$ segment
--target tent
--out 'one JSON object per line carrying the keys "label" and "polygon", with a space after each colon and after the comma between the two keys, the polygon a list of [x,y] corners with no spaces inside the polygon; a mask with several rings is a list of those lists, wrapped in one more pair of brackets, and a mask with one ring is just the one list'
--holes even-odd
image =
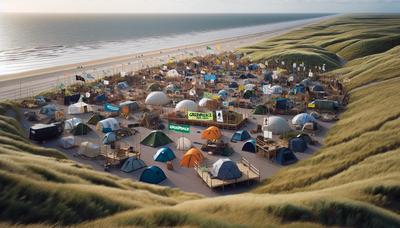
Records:
{"label": "tent", "polygon": [[239,130],[241,131],[236,131],[232,136],[231,141],[243,141],[248,139],[252,137],[251,136],[247,130]]}
{"label": "tent", "polygon": [[306,133],[302,133],[298,135],[295,137],[303,139],[307,144],[312,144],[313,142],[312,138],[307,134]]}
{"label": "tent", "polygon": [[117,141],[117,137],[116,133],[112,132],[109,132],[105,134],[102,141],[104,143],[102,144],[108,145],[112,143],[113,142]]}
{"label": "tent", "polygon": [[275,160],[278,164],[283,165],[288,165],[297,162],[298,159],[297,158],[294,154],[289,148],[284,147],[277,149]]}
{"label": "tent", "polygon": [[148,91],[161,91],[161,88],[159,84],[157,83],[153,83],[148,86]]}
{"label": "tent", "polygon": [[257,70],[259,67],[259,65],[254,63],[255,64],[252,64],[248,65],[248,69],[251,71],[252,70]]}
{"label": "tent", "polygon": [[43,114],[49,117],[54,117],[55,113],[57,110],[56,106],[53,104],[49,104],[44,106],[40,109],[40,114]]}
{"label": "tent", "polygon": [[307,78],[307,79],[302,80],[299,84],[304,85],[302,86],[307,87],[311,85],[312,83],[312,81],[311,80]]}
{"label": "tent", "polygon": [[146,167],[146,165],[143,160],[139,159],[135,157],[129,157],[124,163],[121,168],[121,171],[128,173],[131,172],[138,170],[144,167]]}
{"label": "tent", "polygon": [[118,121],[114,118],[109,118],[102,120],[97,123],[96,128],[98,130],[103,131],[101,132],[106,133],[120,129],[120,127]]}
{"label": "tent", "polygon": [[74,118],[76,117],[69,119],[64,122],[64,129],[67,130],[71,130],[77,125],[80,123],[82,123],[82,119],[78,118]]}
{"label": "tent", "polygon": [[164,105],[168,103],[169,103],[169,99],[165,93],[160,91],[155,91],[153,92],[152,92],[146,97],[145,102],[146,105],[160,105],[158,106]]}
{"label": "tent", "polygon": [[308,107],[312,107],[323,110],[337,110],[339,107],[339,105],[337,101],[329,100],[315,100],[310,103],[312,104],[308,104]]}
{"label": "tent", "polygon": [[305,86],[302,84],[296,84],[292,89],[293,94],[305,93]]}
{"label": "tent", "polygon": [[121,82],[120,81],[117,85],[118,89],[123,90],[129,88],[129,86],[127,82],[125,81]]}
{"label": "tent", "polygon": [[68,108],[68,114],[81,114],[94,111],[93,110],[93,108],[89,105],[83,102],[77,102],[77,103],[69,105]]}
{"label": "tent", "polygon": [[260,105],[256,106],[256,107],[254,111],[254,114],[257,115],[266,115],[268,112],[267,107],[264,105]]}
{"label": "tent", "polygon": [[170,70],[166,73],[166,77],[168,78],[172,78],[181,76],[177,70],[176,69],[172,69]]}
{"label": "tent", "polygon": [[242,151],[244,151],[254,153],[256,152],[256,141],[255,139],[251,139],[247,141],[243,144]]}
{"label": "tent", "polygon": [[254,91],[250,90],[245,90],[243,94],[243,98],[245,99],[249,99],[254,96]]}
{"label": "tent", "polygon": [[269,131],[277,135],[283,134],[288,132],[291,130],[287,122],[284,118],[277,116],[271,116],[267,118],[264,118],[264,126],[262,127],[263,131]]}
{"label": "tent", "polygon": [[120,108],[126,107],[127,106],[128,107],[130,111],[135,111],[139,109],[139,104],[135,101],[124,101],[126,102],[121,102],[119,105]]}
{"label": "tent", "polygon": [[93,158],[99,156],[100,154],[100,146],[96,144],[86,141],[81,143],[79,149],[78,154],[83,155],[87,157]]}
{"label": "tent", "polygon": [[239,86],[237,82],[232,82],[229,84],[229,88],[238,88]]}
{"label": "tent", "polygon": [[95,102],[97,103],[101,103],[106,101],[107,99],[107,98],[106,94],[99,94],[101,95],[97,95],[95,98]]}
{"label": "tent", "polygon": [[269,86],[267,90],[267,93],[265,94],[274,95],[279,95],[283,93],[283,89],[282,87],[278,85],[273,85],[275,86]]}
{"label": "tent", "polygon": [[241,177],[242,173],[239,169],[236,163],[232,161],[232,160],[228,158],[223,158],[225,159],[220,159],[218,160],[214,163],[210,172],[213,178],[215,178],[223,180],[228,180],[237,179]]}
{"label": "tent", "polygon": [[200,98],[199,105],[201,107],[207,107],[207,103],[210,102],[212,102],[212,99],[208,98],[202,98],[201,100]]}
{"label": "tent", "polygon": [[75,137],[73,136],[68,136],[61,138],[59,142],[61,147],[65,149],[69,149],[73,147],[75,144]]}
{"label": "tent", "polygon": [[96,113],[92,115],[87,122],[87,124],[96,125],[97,125],[98,122],[105,119],[103,116],[98,113]]}
{"label": "tent", "polygon": [[140,177],[139,181],[148,183],[153,184],[157,184],[161,182],[166,179],[166,176],[164,172],[159,167],[155,166],[151,166],[149,167],[148,167],[144,170],[143,171]]}
{"label": "tent", "polygon": [[177,145],[177,150],[181,150],[182,151],[190,149],[192,147],[192,143],[188,138],[184,137],[180,137],[180,139],[179,137],[176,143]]}
{"label": "tent", "polygon": [[289,102],[290,100],[286,98],[280,98],[282,97],[274,99],[275,103],[275,108],[281,110],[289,110],[291,107],[292,106],[290,102]]}
{"label": "tent", "polygon": [[224,100],[228,98],[228,92],[225,90],[221,90],[218,92],[218,96]]}
{"label": "tent", "polygon": [[191,100],[183,100],[176,104],[175,111],[180,111],[184,112],[191,111],[198,111],[198,107],[197,103]]}
{"label": "tent", "polygon": [[170,84],[166,86],[164,90],[165,90],[166,93],[174,93],[178,91],[179,91],[178,85],[177,87],[175,84]]}
{"label": "tent", "polygon": [[64,105],[67,105],[65,106],[78,102],[80,98],[81,97],[79,93],[69,96],[64,96]]}
{"label": "tent", "polygon": [[157,147],[166,145],[172,142],[172,140],[163,132],[159,130],[155,130],[153,131],[141,141],[141,144],[152,147]]}
{"label": "tent", "polygon": [[307,148],[307,143],[304,139],[296,137],[289,139],[288,144],[289,149],[293,151],[294,152],[305,152]]}
{"label": "tent", "polygon": [[103,105],[103,107],[105,112],[110,112],[115,113],[119,112],[120,108],[119,106],[114,105],[107,103]]}
{"label": "tent", "polygon": [[311,90],[311,91],[316,92],[324,92],[324,87],[321,85],[314,85]]}
{"label": "tent", "polygon": [[157,150],[153,157],[154,161],[165,162],[170,161],[176,158],[176,157],[173,151],[168,147],[164,147]]}
{"label": "tent", "polygon": [[301,113],[297,115],[292,119],[292,124],[295,125],[303,126],[304,124],[309,123],[316,122],[316,119],[314,117],[307,113]]}
{"label": "tent", "polygon": [[217,77],[215,74],[205,74],[204,76],[204,80],[207,81],[216,81]]}
{"label": "tent", "polygon": [[266,71],[264,74],[264,81],[269,82],[267,83],[272,83],[273,79],[272,75],[274,74],[270,71]]}
{"label": "tent", "polygon": [[87,125],[83,123],[78,123],[71,131],[72,134],[75,135],[85,135],[89,133],[91,131],[92,131],[90,127]]}
{"label": "tent", "polygon": [[185,167],[189,167],[187,168],[193,167],[203,161],[204,157],[200,150],[196,148],[191,148],[186,152],[180,162],[180,166]]}
{"label": "tent", "polygon": [[245,90],[250,90],[251,91],[255,90],[256,86],[257,85],[253,84],[249,83],[250,84],[246,84],[244,87]]}
{"label": "tent", "polygon": [[206,129],[202,132],[201,137],[202,139],[211,140],[216,140],[221,138],[222,136],[222,134],[219,128],[214,126],[210,126],[210,127]]}

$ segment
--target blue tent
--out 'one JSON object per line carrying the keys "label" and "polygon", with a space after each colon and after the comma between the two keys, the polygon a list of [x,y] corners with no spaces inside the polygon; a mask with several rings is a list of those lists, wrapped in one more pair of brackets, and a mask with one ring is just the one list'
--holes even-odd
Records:
{"label": "blue tent", "polygon": [[55,113],[57,110],[56,106],[53,104],[50,104],[43,106],[40,111],[40,114],[43,114],[49,117],[53,117],[55,114]]}
{"label": "blue tent", "polygon": [[155,166],[152,166],[148,167],[144,170],[143,171],[140,177],[139,181],[153,184],[157,184],[161,182],[166,179],[166,176],[164,172],[159,167]]}
{"label": "blue tent", "polygon": [[117,106],[110,104],[106,103],[108,104],[104,104],[104,111],[107,112],[119,112],[119,109],[121,109]]}
{"label": "blue tent", "polygon": [[207,81],[211,81],[211,80],[215,81],[217,78],[215,74],[205,74],[204,76],[204,80]]}
{"label": "blue tent", "polygon": [[222,99],[226,100],[224,99],[227,99],[228,95],[228,92],[225,90],[220,90],[218,93],[218,97],[219,95]]}
{"label": "blue tent", "polygon": [[293,151],[294,152],[305,152],[307,148],[307,143],[304,139],[296,137],[289,139],[288,145],[289,149]]}
{"label": "blue tent", "polygon": [[247,130],[239,130],[241,131],[236,131],[232,136],[231,141],[243,141],[248,139],[252,137],[251,136]]}
{"label": "blue tent", "polygon": [[112,143],[113,142],[117,141],[117,135],[113,132],[109,132],[105,134],[103,138],[103,144],[108,145]]}
{"label": "blue tent", "polygon": [[276,101],[276,108],[282,110],[287,110],[288,108],[288,99],[286,98],[277,98]]}
{"label": "blue tent", "polygon": [[78,93],[70,96],[64,96],[64,105],[67,105],[65,106],[76,103],[78,102],[80,98],[80,94]]}
{"label": "blue tent", "polygon": [[211,174],[213,178],[215,178],[223,180],[230,180],[240,178],[242,175],[242,173],[239,169],[236,163],[229,159],[230,158],[226,158],[224,159],[220,159],[215,162],[211,170]]}
{"label": "blue tent", "polygon": [[168,147],[164,147],[157,150],[158,151],[154,154],[153,158],[155,161],[164,162],[170,161],[176,158],[176,157],[173,151]]}
{"label": "blue tent", "polygon": [[100,94],[102,95],[97,95],[95,98],[95,102],[100,103],[105,102],[107,97],[106,98],[106,94]]}
{"label": "blue tent", "polygon": [[283,165],[288,165],[297,162],[298,160],[296,156],[294,154],[289,148],[284,147],[277,149],[275,160],[278,164]]}
{"label": "blue tent", "polygon": [[229,84],[229,88],[238,88],[239,86],[237,82],[232,82]]}
{"label": "blue tent", "polygon": [[251,139],[247,141],[243,144],[242,151],[244,151],[254,153],[256,152],[256,141],[255,139]]}
{"label": "blue tent", "polygon": [[292,93],[294,94],[305,93],[305,86],[302,84],[296,84],[292,89]]}
{"label": "blue tent", "polygon": [[264,81],[269,82],[267,83],[272,83],[273,79],[272,75],[274,74],[270,71],[266,71],[264,74]]}
{"label": "blue tent", "polygon": [[259,67],[259,65],[257,64],[250,64],[248,67],[249,70],[257,70]]}
{"label": "blue tent", "polygon": [[126,160],[121,168],[121,171],[129,173],[135,171],[144,167],[146,167],[146,165],[143,160],[139,159],[138,159],[135,157],[131,157]]}

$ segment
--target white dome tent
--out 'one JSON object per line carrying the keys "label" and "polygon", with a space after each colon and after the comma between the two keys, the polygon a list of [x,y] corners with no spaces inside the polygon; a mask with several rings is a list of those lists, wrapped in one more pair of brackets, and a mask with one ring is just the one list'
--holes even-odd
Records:
{"label": "white dome tent", "polygon": [[295,125],[303,126],[305,124],[310,122],[313,123],[311,122],[316,122],[316,119],[311,115],[307,113],[301,113],[297,115],[292,119],[292,124]]}
{"label": "white dome tent", "polygon": [[85,141],[86,142],[82,142],[80,145],[78,153],[79,155],[83,155],[90,158],[94,158],[100,155],[101,154],[100,150],[100,146],[91,142]]}
{"label": "white dome tent", "polygon": [[91,106],[83,102],[78,102],[74,104],[73,104],[68,107],[68,114],[81,114],[89,112],[92,112],[93,110]]}
{"label": "white dome tent", "polygon": [[73,136],[67,136],[62,138],[61,138],[59,142],[61,147],[65,149],[69,149],[75,146],[75,137]]}
{"label": "white dome tent", "polygon": [[192,144],[191,140],[185,137],[182,137],[178,138],[178,139],[176,143],[177,147],[177,150],[185,151],[189,150],[192,146]]}
{"label": "white dome tent", "polygon": [[165,93],[160,91],[153,91],[155,92],[151,92],[146,98],[145,103],[147,105],[165,105],[165,104],[169,103],[169,99]]}
{"label": "white dome tent", "polygon": [[263,128],[262,126],[263,131],[269,131],[273,133],[271,134],[279,135],[284,134],[290,131],[291,129],[289,126],[288,122],[283,118],[278,116],[271,116],[267,118],[264,118],[264,123]]}
{"label": "white dome tent", "polygon": [[181,76],[177,71],[176,69],[171,69],[173,70],[169,70],[166,74],[167,79],[168,78],[172,78]]}
{"label": "white dome tent", "polygon": [[118,121],[114,118],[109,118],[102,120],[97,123],[96,128],[97,129],[104,132],[107,129],[111,130],[109,131],[114,131],[120,129],[120,127]]}
{"label": "white dome tent", "polygon": [[198,104],[191,100],[183,100],[176,104],[175,111],[180,111],[184,112],[189,111],[198,111]]}

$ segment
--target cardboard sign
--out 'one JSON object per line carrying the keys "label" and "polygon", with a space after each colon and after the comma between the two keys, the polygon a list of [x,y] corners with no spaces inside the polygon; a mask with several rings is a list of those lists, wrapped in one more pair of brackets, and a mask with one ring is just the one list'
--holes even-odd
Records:
{"label": "cardboard sign", "polygon": [[204,113],[202,112],[193,112],[189,111],[188,114],[188,119],[191,120],[196,120],[209,121],[213,121],[213,113],[211,112]]}
{"label": "cardboard sign", "polygon": [[169,123],[168,126],[168,130],[169,130],[181,133],[190,133],[190,125],[181,125],[173,123]]}

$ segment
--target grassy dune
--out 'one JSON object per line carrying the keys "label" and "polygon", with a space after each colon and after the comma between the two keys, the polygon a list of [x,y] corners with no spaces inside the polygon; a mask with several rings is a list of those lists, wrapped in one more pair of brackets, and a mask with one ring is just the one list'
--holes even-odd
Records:
{"label": "grassy dune", "polygon": [[62,225],[78,225],[84,227],[164,226],[213,227],[318,227],[327,226],[400,227],[400,108],[400,73],[397,69],[400,65],[398,39],[400,27],[400,16],[389,15],[385,16],[349,16],[335,19],[275,38],[241,50],[247,53],[254,59],[284,59],[288,62],[306,58],[306,65],[326,63],[329,69],[337,69],[326,74],[344,78],[347,88],[351,90],[350,102],[340,119],[328,133],[325,146],[314,156],[282,170],[250,193],[213,198],[206,198],[174,189],[142,184],[95,171],[83,165],[66,160],[60,152],[35,146],[28,142],[18,124],[16,111],[10,111],[10,104],[0,105],[0,208],[6,208],[0,211],[0,226],[20,226],[15,224],[30,224],[35,227],[57,224]]}

